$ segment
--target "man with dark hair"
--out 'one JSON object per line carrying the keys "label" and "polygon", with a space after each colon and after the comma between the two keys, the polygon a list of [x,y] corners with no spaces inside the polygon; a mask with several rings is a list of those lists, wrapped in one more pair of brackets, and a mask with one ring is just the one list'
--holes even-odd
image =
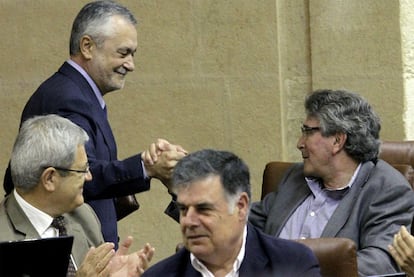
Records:
{"label": "man with dark hair", "polygon": [[251,195],[249,170],[245,163],[233,153],[206,149],[192,153],[180,160],[174,170],[171,188],[177,195],[177,205],[180,211],[180,223],[184,246],[174,255],[150,267],[143,276],[165,277],[220,276],[255,276],[259,277],[278,276],[321,276],[317,259],[309,248],[296,242],[280,239],[266,235],[247,222],[249,212]]}

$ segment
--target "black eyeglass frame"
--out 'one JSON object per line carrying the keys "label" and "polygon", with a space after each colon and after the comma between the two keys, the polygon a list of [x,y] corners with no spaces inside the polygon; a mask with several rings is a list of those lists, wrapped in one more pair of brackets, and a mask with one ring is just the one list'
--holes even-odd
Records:
{"label": "black eyeglass frame", "polygon": [[49,167],[52,167],[59,171],[72,172],[80,173],[85,174],[87,174],[90,170],[90,168],[88,164],[85,170],[80,170],[64,168],[60,167],[52,166],[44,167],[45,169]]}

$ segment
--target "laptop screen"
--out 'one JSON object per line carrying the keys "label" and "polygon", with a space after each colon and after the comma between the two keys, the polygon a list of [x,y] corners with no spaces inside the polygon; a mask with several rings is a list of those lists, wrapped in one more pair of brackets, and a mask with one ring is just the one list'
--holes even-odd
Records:
{"label": "laptop screen", "polygon": [[0,242],[0,276],[9,277],[46,277],[50,276],[57,277],[65,277],[66,275],[73,242],[73,236],[63,236],[61,237],[47,238],[28,240],[14,241]]}

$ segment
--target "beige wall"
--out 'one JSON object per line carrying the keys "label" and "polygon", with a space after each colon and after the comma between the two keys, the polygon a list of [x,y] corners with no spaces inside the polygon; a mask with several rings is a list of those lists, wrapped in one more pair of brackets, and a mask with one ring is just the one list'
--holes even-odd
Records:
{"label": "beige wall", "polygon": [[[400,140],[409,138],[407,124],[408,97],[407,64],[409,53],[402,51],[404,45],[410,45],[410,37],[400,29],[408,30],[409,20],[400,21],[400,1],[394,0],[294,0],[225,0],[123,0],[141,22],[138,27],[139,47],[136,57],[136,71],[129,75],[125,89],[105,96],[109,109],[109,115],[118,144],[120,158],[124,158],[145,148],[159,136],[185,147],[190,151],[208,147],[231,150],[241,156],[251,167],[254,201],[259,197],[262,170],[267,161],[277,159],[295,161],[301,159],[295,147],[301,121],[303,98],[308,91],[319,88],[348,88],[359,92],[373,104],[383,121],[382,138]],[[12,145],[18,126],[20,114],[27,99],[42,81],[55,71],[68,56],[68,39],[72,20],[86,1],[48,0],[0,0],[0,110],[2,114],[0,140],[1,149],[0,168],[6,168]],[[153,180],[151,191],[138,194],[142,209],[120,222],[121,235],[134,234],[138,246],[149,240],[156,248],[155,261],[170,255],[180,238],[178,225],[162,213],[169,200],[163,185]],[[404,9],[404,18],[410,18],[411,10]],[[410,7],[409,1],[401,1],[404,8]]]}

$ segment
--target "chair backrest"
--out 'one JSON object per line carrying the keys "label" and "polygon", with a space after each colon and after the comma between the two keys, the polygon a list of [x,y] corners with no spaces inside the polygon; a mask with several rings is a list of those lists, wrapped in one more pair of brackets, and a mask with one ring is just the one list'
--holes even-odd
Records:
{"label": "chair backrest", "polygon": [[264,170],[263,175],[262,185],[261,198],[262,199],[269,193],[275,190],[286,172],[294,163],[293,162],[272,161],[268,163],[267,163]]}
{"label": "chair backrest", "polygon": [[399,171],[401,172],[411,185],[414,189],[414,141],[384,141],[381,145],[379,157],[384,160],[390,164]]}
{"label": "chair backrest", "polygon": [[302,239],[295,240],[298,242],[306,245],[314,252],[319,262],[321,273],[322,276],[349,277],[358,277],[356,246],[353,240],[346,238],[335,238],[324,238]]}

